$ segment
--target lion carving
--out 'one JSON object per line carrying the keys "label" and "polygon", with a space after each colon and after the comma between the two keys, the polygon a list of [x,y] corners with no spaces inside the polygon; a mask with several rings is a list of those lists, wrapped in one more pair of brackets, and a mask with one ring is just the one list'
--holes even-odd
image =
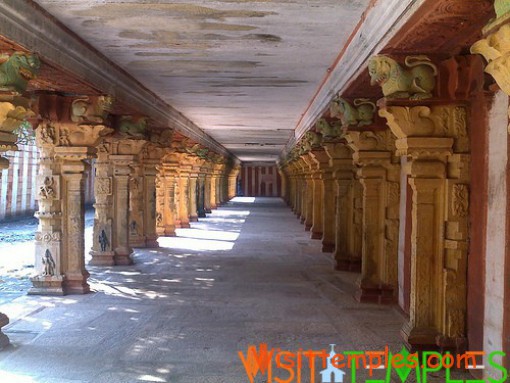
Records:
{"label": "lion carving", "polygon": [[340,97],[337,97],[330,107],[333,116],[340,119],[343,127],[354,126],[362,127],[373,124],[374,114],[376,110],[376,105],[368,99],[355,99],[352,106],[348,101]]}
{"label": "lion carving", "polygon": [[11,56],[7,55],[0,55],[0,90],[4,90],[13,91],[19,93],[24,93],[29,81],[35,78],[40,68],[40,61],[38,56],[22,52],[14,52]]}
{"label": "lion carving", "polygon": [[427,56],[408,56],[405,60],[405,64],[408,69],[402,67],[393,59],[385,55],[376,55],[370,59],[368,66],[371,79],[371,85],[379,84],[382,88],[384,96],[388,98],[409,98],[413,100],[432,98],[432,92],[436,84],[436,77],[438,72],[437,67]]}

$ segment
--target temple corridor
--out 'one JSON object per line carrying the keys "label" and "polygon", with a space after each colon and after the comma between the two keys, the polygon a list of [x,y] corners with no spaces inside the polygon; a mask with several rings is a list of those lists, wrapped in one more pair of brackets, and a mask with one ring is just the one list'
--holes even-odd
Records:
{"label": "temple corridor", "polygon": [[3,328],[13,344],[0,355],[0,382],[94,382],[173,382],[206,382],[231,383],[248,381],[237,351],[245,352],[248,346],[263,343],[286,350],[309,349],[327,349],[330,343],[336,343],[337,351],[382,349],[385,345],[400,349],[401,343],[398,333],[404,319],[390,306],[357,303],[353,297],[356,274],[334,271],[332,256],[321,252],[321,243],[312,239],[281,199],[238,197],[188,229],[178,229],[176,238],[160,238],[160,248],[136,250],[133,266],[89,267],[92,294],[61,297],[22,296],[0,307],[11,319],[11,324]]}

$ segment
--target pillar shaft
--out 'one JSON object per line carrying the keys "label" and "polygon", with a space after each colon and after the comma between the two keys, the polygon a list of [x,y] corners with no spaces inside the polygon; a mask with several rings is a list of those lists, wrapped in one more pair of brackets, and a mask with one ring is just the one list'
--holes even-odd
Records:
{"label": "pillar shaft", "polygon": [[115,233],[113,243],[113,247],[115,254],[114,258],[117,265],[129,265],[133,263],[131,256],[133,250],[130,245],[129,238],[129,183],[131,175],[131,165],[134,159],[134,155],[110,155],[114,170],[113,174],[114,188],[113,193],[114,223],[113,227]]}
{"label": "pillar shaft", "polygon": [[198,174],[194,173],[190,175],[189,188],[189,208],[190,214],[189,216],[190,222],[194,222],[198,221],[198,195],[197,191],[198,187]]}

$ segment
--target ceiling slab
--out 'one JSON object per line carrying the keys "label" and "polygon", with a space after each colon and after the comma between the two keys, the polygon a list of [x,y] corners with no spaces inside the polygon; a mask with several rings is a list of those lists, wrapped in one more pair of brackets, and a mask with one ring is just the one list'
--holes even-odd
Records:
{"label": "ceiling slab", "polygon": [[315,92],[360,19],[370,0],[290,0],[277,2],[266,0],[181,1],[77,0],[36,0],[40,5],[78,35],[134,77],[163,100],[177,109],[240,159],[247,161],[274,160],[284,147]]}

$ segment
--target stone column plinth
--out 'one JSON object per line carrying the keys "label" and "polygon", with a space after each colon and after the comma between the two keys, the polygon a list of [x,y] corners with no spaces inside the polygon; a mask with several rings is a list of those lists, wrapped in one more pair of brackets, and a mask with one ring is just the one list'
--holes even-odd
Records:
{"label": "stone column plinth", "polygon": [[114,235],[113,247],[115,254],[114,259],[116,265],[130,265],[134,263],[130,255],[134,252],[129,243],[129,183],[132,170],[131,166],[136,157],[132,155],[110,155],[110,160],[113,166],[113,180],[114,184],[113,193],[114,219],[113,223]]}

